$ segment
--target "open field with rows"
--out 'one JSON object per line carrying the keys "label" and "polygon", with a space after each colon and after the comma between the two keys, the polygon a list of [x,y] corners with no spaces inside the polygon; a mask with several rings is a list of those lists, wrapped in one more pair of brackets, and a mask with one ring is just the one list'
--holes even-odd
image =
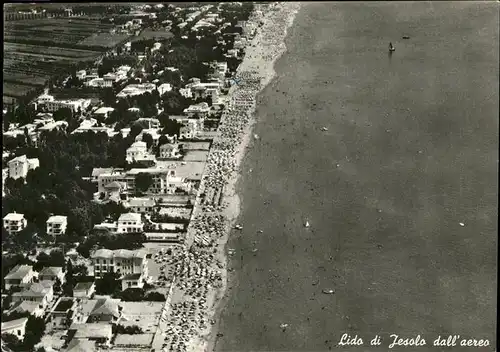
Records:
{"label": "open field with rows", "polygon": [[128,35],[118,34],[109,34],[114,25],[101,22],[100,18],[90,17],[45,18],[11,21],[5,22],[4,31],[4,97],[21,97],[36,87],[43,87],[48,79],[52,76],[68,72],[71,66],[82,61],[91,61],[95,60],[106,51],[127,39]]}

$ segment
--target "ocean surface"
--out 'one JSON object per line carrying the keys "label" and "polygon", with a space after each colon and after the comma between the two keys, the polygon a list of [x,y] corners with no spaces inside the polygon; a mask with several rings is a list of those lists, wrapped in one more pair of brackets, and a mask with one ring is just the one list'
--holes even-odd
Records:
{"label": "ocean surface", "polygon": [[[242,207],[239,221],[244,231],[232,233],[227,247],[237,249],[229,264],[235,269],[219,326],[222,337],[217,340],[215,351],[387,351],[394,333],[405,339],[421,335],[427,345],[416,348],[396,346],[391,351],[490,351],[495,346],[499,124],[498,9],[497,3],[467,2],[411,3],[305,3],[288,33],[286,54],[276,63],[277,78],[260,94],[254,132],[261,138],[252,141],[242,166],[244,172],[239,185]],[[468,339],[489,339],[490,348],[432,347],[434,339],[456,334]],[[337,346],[343,333],[362,338],[365,346]],[[381,337],[381,347],[368,346],[376,333]],[[389,41],[397,48],[392,56],[388,55]],[[322,289],[335,289],[335,295],[322,294]]]}

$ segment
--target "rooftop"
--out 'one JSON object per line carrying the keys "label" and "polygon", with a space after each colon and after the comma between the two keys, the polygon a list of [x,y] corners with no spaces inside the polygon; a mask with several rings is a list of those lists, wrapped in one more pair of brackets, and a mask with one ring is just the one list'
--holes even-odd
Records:
{"label": "rooftop", "polygon": [[4,330],[8,330],[12,329],[17,328],[26,324],[28,320],[27,316],[23,318],[17,319],[1,323],[1,327],[2,333]]}
{"label": "rooftop", "polygon": [[123,277],[122,280],[138,280],[140,279],[142,275],[139,273],[135,274],[128,274]]}
{"label": "rooftop", "polygon": [[90,315],[111,315],[117,317],[119,317],[119,313],[118,304],[121,300],[113,299],[98,299]]}
{"label": "rooftop", "polygon": [[39,276],[50,275],[59,275],[63,272],[63,268],[61,267],[46,267],[42,269],[42,270],[39,274]]}
{"label": "rooftop", "polygon": [[76,330],[74,337],[77,339],[82,338],[109,338],[112,334],[112,328],[110,324],[104,323],[88,323],[84,324],[72,324],[69,330]]}
{"label": "rooftop", "polygon": [[114,108],[110,107],[102,107],[100,108],[95,111],[94,110],[94,114],[106,114],[110,112],[114,111]]}
{"label": "rooftop", "polygon": [[54,311],[60,312],[64,312],[71,308],[73,305],[73,299],[68,297],[63,297],[54,309]]}
{"label": "rooftop", "polygon": [[26,265],[19,265],[15,267],[14,267],[5,278],[6,279],[23,279],[27,274],[33,270],[32,266]]}
{"label": "rooftop", "polygon": [[56,223],[67,222],[67,216],[56,215],[54,216],[50,216],[47,221],[47,223]]}
{"label": "rooftop", "polygon": [[48,294],[54,283],[51,281],[39,281],[41,282],[31,284],[28,289],[13,294],[13,297],[43,297]]}
{"label": "rooftop", "polygon": [[74,288],[73,291],[86,291],[90,289],[94,284],[94,282],[79,282],[81,283],[77,283]]}
{"label": "rooftop", "polygon": [[116,346],[149,346],[151,345],[153,340],[154,334],[150,333],[148,334],[136,334],[132,335],[126,334],[119,334],[116,336],[115,343]]}
{"label": "rooftop", "polygon": [[128,206],[131,207],[144,206],[142,207],[148,206],[150,207],[155,205],[155,203],[154,199],[148,198],[130,198],[128,201]]}
{"label": "rooftop", "polygon": [[19,221],[23,219],[24,218],[24,214],[16,213],[8,213],[3,219],[3,220],[14,221]]}
{"label": "rooftop", "polygon": [[73,338],[68,345],[67,350],[66,348],[65,352],[91,352],[96,351],[96,349],[95,342],[87,339],[81,339]]}
{"label": "rooftop", "polygon": [[134,213],[131,212],[127,213],[121,214],[118,220],[118,222],[127,221],[141,222],[141,215],[137,213]]}

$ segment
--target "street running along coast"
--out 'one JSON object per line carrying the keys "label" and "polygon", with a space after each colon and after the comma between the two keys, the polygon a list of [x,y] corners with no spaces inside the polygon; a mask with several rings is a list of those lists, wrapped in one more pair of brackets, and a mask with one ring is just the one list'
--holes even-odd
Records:
{"label": "street running along coast", "polygon": [[[274,63],[287,50],[284,41],[288,29],[292,24],[300,7],[300,3],[268,3],[264,11],[256,9],[248,21],[258,26],[255,36],[245,48],[245,56],[236,73],[237,83],[230,88],[228,103],[221,118],[218,137],[214,139],[193,211],[192,220],[188,229],[184,248],[189,252],[193,260],[204,255],[210,265],[219,269],[221,279],[220,284],[208,284],[206,298],[193,299],[183,294],[184,284],[173,282],[172,302],[184,303],[194,301],[201,303],[199,319],[206,328],[191,330],[189,334],[185,333],[185,318],[169,311],[170,320],[176,332],[181,333],[187,352],[212,351],[216,345],[218,333],[217,329],[218,319],[223,308],[229,278],[227,269],[226,244],[240,212],[240,202],[235,188],[240,175],[239,167],[251,138],[257,94],[267,86],[275,76]],[[206,198],[214,200],[207,202]]]}

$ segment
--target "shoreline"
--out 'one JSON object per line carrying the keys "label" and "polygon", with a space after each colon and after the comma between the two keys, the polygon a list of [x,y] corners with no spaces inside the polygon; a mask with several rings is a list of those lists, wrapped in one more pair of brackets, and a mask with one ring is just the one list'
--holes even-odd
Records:
{"label": "shoreline", "polygon": [[[273,17],[278,18],[272,9],[266,14],[268,18],[262,19],[265,23],[247,48],[253,49],[247,53],[237,70],[237,75],[242,72],[257,71],[261,78],[259,89],[253,95],[254,104],[248,112],[249,119],[243,131],[243,136],[234,156],[235,169],[230,178],[223,193],[224,199],[228,201],[228,205],[223,213],[228,222],[226,230],[217,247],[217,252],[221,257],[223,264],[222,275],[224,285],[216,292],[217,296],[211,309],[212,317],[216,322],[203,340],[203,346],[199,346],[201,351],[209,352],[214,351],[217,343],[220,326],[220,317],[224,308],[229,295],[229,290],[235,282],[236,275],[230,271],[230,258],[226,254],[228,240],[242,209],[241,199],[238,193],[238,186],[241,179],[241,165],[250,145],[253,128],[256,123],[255,114],[257,107],[257,96],[275,79],[277,74],[274,68],[277,61],[286,52],[287,48],[284,41],[288,34],[288,29],[292,26],[296,16],[300,9],[300,3],[294,3],[293,8],[286,8],[280,6],[278,13],[285,11],[285,22],[283,28],[273,28],[281,24],[274,25]],[[261,42],[267,36],[273,34],[282,39],[276,41],[280,44]],[[270,51],[276,51],[270,55],[270,60],[263,60],[263,54]],[[253,44],[258,47],[253,48]]]}

